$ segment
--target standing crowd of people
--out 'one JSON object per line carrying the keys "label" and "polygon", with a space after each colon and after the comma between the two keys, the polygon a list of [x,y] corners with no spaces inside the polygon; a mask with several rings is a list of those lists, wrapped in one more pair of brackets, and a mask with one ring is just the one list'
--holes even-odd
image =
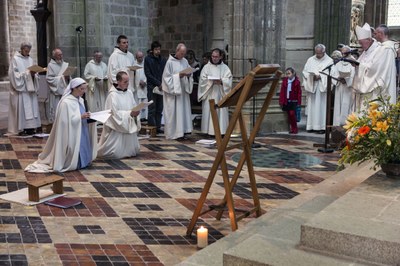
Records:
{"label": "standing crowd of people", "polygon": [[[52,51],[52,57],[47,67],[46,84],[45,118],[53,125],[45,147],[38,160],[27,167],[27,171],[37,172],[66,171],[87,167],[96,157],[117,159],[138,155],[140,148],[138,137],[142,122],[146,121],[149,126],[155,127],[158,134],[164,133],[166,139],[182,139],[193,131],[191,104],[194,83],[198,84],[196,95],[197,101],[202,103],[202,117],[201,132],[211,136],[215,136],[210,110],[209,100],[213,99],[218,103],[232,88],[232,75],[230,69],[224,62],[224,52],[217,48],[203,55],[203,64],[197,61],[193,51],[188,49],[182,42],[178,44],[175,51],[167,59],[161,56],[161,44],[157,41],[153,42],[146,56],[140,50],[133,55],[129,50],[128,36],[120,35],[107,64],[102,61],[103,56],[100,51],[95,51],[92,59],[87,64],[84,71],[84,77],[71,79],[68,63],[64,61],[61,49],[57,48]],[[367,23],[362,27],[357,26],[355,32],[363,52],[358,58],[353,57],[350,47],[343,45],[329,56],[323,44],[317,44],[314,50],[315,54],[307,60],[302,73],[302,81],[307,100],[306,109],[307,122],[306,127],[307,132],[325,133],[326,118],[327,90],[334,90],[334,105],[333,126],[343,126],[349,113],[364,110],[366,100],[382,96],[390,96],[391,102],[396,102],[396,67],[395,60],[398,56],[394,41],[388,40],[389,29],[382,24],[373,31]],[[10,65],[9,73],[11,86],[10,91],[10,105],[8,134],[31,135],[41,124],[38,100],[39,79],[44,78],[32,69],[33,61],[29,56],[32,45],[28,43],[22,43],[19,51],[15,53]],[[290,134],[298,134],[296,110],[301,106],[302,92],[300,80],[294,68],[288,67],[285,72],[280,91],[279,104],[287,114]],[[100,138],[98,141],[96,123],[90,120],[91,112],[97,112],[110,109],[110,117],[104,122]],[[229,120],[228,108],[222,108],[217,110],[221,134],[225,134]],[[134,109],[138,104],[153,101],[148,107],[140,110]],[[328,75],[333,79],[332,87],[328,88]]]}
{"label": "standing crowd of people", "polygon": [[[306,96],[306,108],[305,113],[307,117],[306,130],[311,133],[324,134],[326,129],[327,91],[331,90],[334,95],[333,118],[331,122],[333,126],[338,127],[345,125],[348,115],[354,112],[357,113],[367,108],[367,102],[378,97],[390,97],[390,102],[394,104],[397,100],[398,70],[396,66],[399,60],[400,52],[395,42],[389,39],[389,28],[385,25],[380,25],[374,30],[367,22],[361,27],[356,25],[355,34],[361,47],[362,52],[358,57],[358,50],[352,50],[348,45],[338,44],[338,50],[333,51],[330,57],[327,53],[326,48],[323,44],[317,44],[314,49],[314,55],[307,60],[302,73],[302,82]],[[298,133],[296,118],[294,110],[301,104],[301,89],[299,80],[296,76],[293,68],[288,68],[282,83],[279,102],[283,110],[288,111],[288,122],[290,129],[289,133],[294,134]],[[328,87],[328,75],[332,81],[330,89]]]}
{"label": "standing crowd of people", "polygon": [[[54,48],[45,76],[40,74],[29,55],[32,45],[28,43],[22,43],[20,51],[16,52],[9,70],[11,84],[10,93],[10,110],[8,135],[33,135],[41,126],[41,117],[38,99],[39,90],[46,91],[45,112],[42,116],[53,125],[43,151],[35,162],[27,166],[25,170],[32,172],[61,172],[85,168],[97,157],[109,159],[117,159],[135,156],[141,151],[138,136],[142,123],[146,121],[148,125],[156,128],[158,134],[165,134],[166,139],[182,139],[193,131],[190,95],[191,97],[194,82],[200,84],[197,97],[199,101],[203,101],[203,119],[208,123],[201,127],[205,134],[214,135],[208,103],[209,99],[219,100],[230,91],[232,84],[232,76],[229,69],[222,60],[223,51],[214,48],[211,55],[201,67],[192,50],[188,50],[184,43],[179,43],[175,51],[166,59],[161,54],[161,44],[157,41],[152,42],[146,57],[142,51],[137,51],[134,56],[129,50],[129,42],[127,36],[119,35],[113,52],[110,56],[107,64],[102,60],[103,54],[99,51],[93,52],[93,59],[89,61],[85,67],[83,77],[72,78],[69,64],[63,60],[63,54],[60,48]],[[109,112],[109,117],[102,125],[101,137],[97,139],[97,122],[91,119],[91,113],[105,111]],[[222,134],[226,130],[228,122],[228,111],[224,109],[219,112]],[[44,89],[37,80],[46,78],[46,85]],[[144,102],[148,107],[138,110],[134,108]]]}

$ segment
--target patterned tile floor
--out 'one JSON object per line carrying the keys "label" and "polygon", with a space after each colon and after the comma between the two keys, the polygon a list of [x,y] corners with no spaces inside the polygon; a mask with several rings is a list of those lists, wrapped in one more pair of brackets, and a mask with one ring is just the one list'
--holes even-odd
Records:
{"label": "patterned tile floor", "polygon": [[[217,149],[201,147],[194,144],[199,136],[195,135],[184,141],[167,141],[163,138],[147,139],[141,140],[141,152],[138,157],[119,160],[97,160],[87,169],[60,174],[65,178],[64,186],[67,196],[81,200],[82,204],[66,210],[42,204],[30,207],[8,202],[0,201],[0,265],[175,265],[197,251],[195,234],[186,238],[186,230],[216,154]],[[335,173],[339,153],[325,154],[318,153],[312,144],[323,139],[301,136],[290,136],[286,134],[278,134],[256,139],[262,146],[253,151],[256,179],[263,213],[294,197]],[[22,169],[35,160],[46,142],[42,139],[26,138],[0,137],[0,195],[26,187],[26,181],[44,175],[25,173]],[[230,233],[230,223],[225,212],[221,222],[215,219],[216,210],[200,217],[196,226],[205,225],[209,230],[209,244]],[[243,170],[234,191],[235,208],[247,209],[252,207],[251,189],[248,183],[248,174]],[[223,184],[220,172],[218,172],[206,201],[206,206],[217,204],[224,196]],[[227,162],[230,170],[234,169],[241,154],[241,150],[232,150],[227,153]],[[254,215],[239,222],[239,228],[255,218]]]}

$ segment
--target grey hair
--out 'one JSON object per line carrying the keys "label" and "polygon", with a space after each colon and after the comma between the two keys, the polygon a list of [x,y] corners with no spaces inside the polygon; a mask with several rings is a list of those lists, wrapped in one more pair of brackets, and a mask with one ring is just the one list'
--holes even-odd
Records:
{"label": "grey hair", "polygon": [[32,48],[32,44],[29,42],[22,42],[20,46],[20,48],[21,50],[27,47],[27,48],[31,49]]}
{"label": "grey hair", "polygon": [[[343,52],[345,49],[346,52],[350,52],[351,50],[352,49],[348,46],[346,45],[342,47]],[[344,51],[343,53],[345,53]]]}
{"label": "grey hair", "polygon": [[62,50],[59,48],[54,48],[52,51],[52,57],[54,57],[57,50],[61,50],[60,51]]}
{"label": "grey hair", "polygon": [[178,51],[183,47],[187,48],[186,47],[184,43],[179,43],[176,48],[176,53]]}
{"label": "grey hair", "polygon": [[326,49],[325,45],[321,44],[317,44],[314,49],[314,50],[317,49],[321,49],[324,54],[326,50]]}

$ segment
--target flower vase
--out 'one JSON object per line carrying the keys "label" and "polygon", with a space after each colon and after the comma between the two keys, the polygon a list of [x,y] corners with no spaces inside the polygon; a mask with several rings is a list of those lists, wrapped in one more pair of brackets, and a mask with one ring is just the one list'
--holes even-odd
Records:
{"label": "flower vase", "polygon": [[382,164],[381,167],[382,171],[386,174],[387,177],[395,179],[400,179],[400,163],[384,163],[386,164]]}

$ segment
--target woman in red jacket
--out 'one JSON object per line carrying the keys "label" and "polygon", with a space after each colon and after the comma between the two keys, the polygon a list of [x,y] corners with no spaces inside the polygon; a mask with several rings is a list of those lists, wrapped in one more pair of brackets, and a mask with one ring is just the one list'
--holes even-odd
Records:
{"label": "woman in red jacket", "polygon": [[300,81],[296,75],[295,71],[292,67],[288,67],[285,71],[286,77],[283,79],[280,92],[279,103],[283,111],[287,111],[288,115],[288,120],[290,128],[289,134],[297,134],[298,132],[297,122],[296,115],[296,108],[301,105],[301,94],[302,96]]}

